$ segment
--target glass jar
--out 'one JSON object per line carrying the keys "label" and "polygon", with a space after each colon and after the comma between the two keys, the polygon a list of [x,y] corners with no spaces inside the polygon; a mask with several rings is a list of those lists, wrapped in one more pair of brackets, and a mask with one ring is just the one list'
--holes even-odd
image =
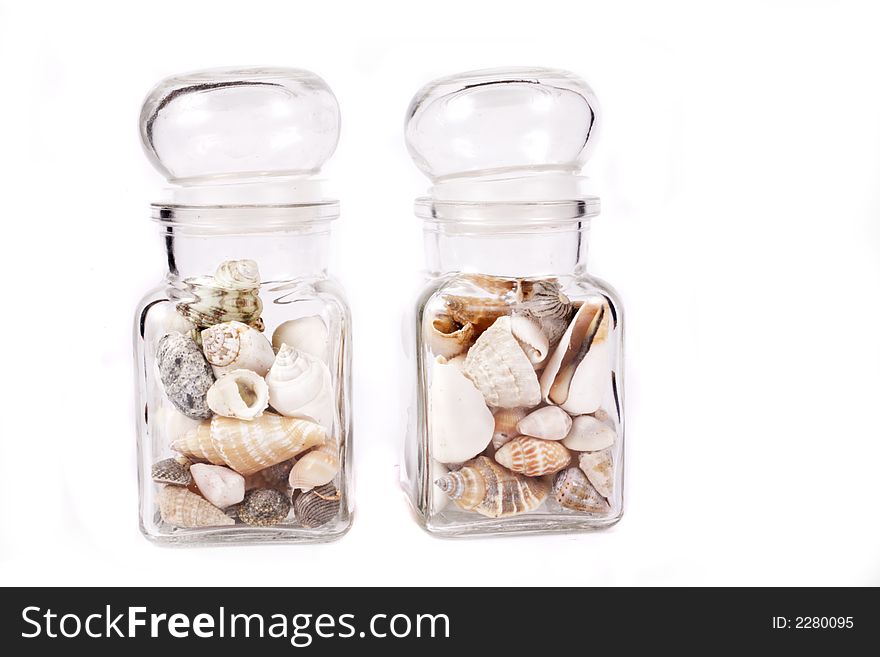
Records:
{"label": "glass jar", "polygon": [[324,80],[306,70],[250,68],[203,71],[162,80],[146,98],[141,115],[141,138],[150,160],[172,185],[168,199],[153,205],[153,219],[159,223],[168,265],[164,281],[142,299],[135,316],[135,338],[140,527],[146,537],[156,542],[199,544],[326,541],[342,536],[351,524],[350,313],[340,286],[327,273],[330,222],[338,216],[338,201],[327,199],[315,175],[335,149],[339,132],[339,108]]}
{"label": "glass jar", "polygon": [[419,520],[428,531],[442,536],[592,530],[616,524],[623,511],[623,319],[620,298],[608,284],[585,273],[590,219],[599,212],[599,199],[584,192],[584,180],[577,175],[587,157],[596,128],[598,106],[590,88],[579,78],[567,72],[547,69],[508,69],[471,72],[442,79],[425,86],[414,98],[407,114],[406,138],[414,162],[433,180],[431,195],[416,200],[416,214],[423,219],[428,278],[417,303],[414,326],[417,390],[404,457],[403,484]]}

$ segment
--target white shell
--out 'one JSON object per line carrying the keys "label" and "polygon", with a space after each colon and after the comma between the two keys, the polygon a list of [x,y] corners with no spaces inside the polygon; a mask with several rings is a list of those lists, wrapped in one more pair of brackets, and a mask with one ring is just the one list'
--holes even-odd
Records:
{"label": "white shell", "polygon": [[219,508],[225,508],[242,501],[245,493],[245,480],[243,476],[227,467],[197,463],[190,466],[190,472],[199,491],[206,500]]}
{"label": "white shell", "polygon": [[279,325],[274,332],[272,338],[272,346],[277,353],[284,344],[313,356],[329,365],[329,332],[323,320],[318,316],[310,316],[287,321]]}
{"label": "white shell", "polygon": [[215,286],[227,290],[249,290],[259,288],[261,282],[257,263],[253,260],[244,259],[225,261],[219,265],[213,276]]}
{"label": "white shell", "polygon": [[251,370],[264,377],[273,363],[274,355],[271,345],[263,333],[241,322],[231,321],[214,325],[201,332],[204,354],[218,378],[231,371],[239,369]]}
{"label": "white shell", "polygon": [[[434,483],[432,483],[432,490],[430,504],[432,513],[437,513],[441,511],[446,507],[450,500],[448,495]],[[432,458],[429,476],[430,482],[435,482],[449,472],[448,468],[443,464]]]}
{"label": "white shell", "polygon": [[562,442],[568,448],[575,451],[596,451],[604,449],[613,445],[616,439],[616,432],[611,426],[590,415],[584,415],[574,418],[571,429]]}
{"label": "white shell", "polygon": [[537,368],[541,366],[549,354],[549,340],[537,322],[525,316],[516,315],[511,317],[511,331],[532,364]]}
{"label": "white shell", "polygon": [[459,463],[469,460],[484,450],[492,439],[495,424],[493,416],[480,392],[470,380],[462,374],[458,367],[441,356],[433,363],[429,400],[429,425],[431,456],[441,463]]}
{"label": "white shell", "polygon": [[266,378],[269,391],[269,402],[274,409],[284,416],[310,419],[321,425],[330,433],[332,430],[335,412],[332,390],[331,374],[327,365],[312,354],[293,348],[285,343],[281,345],[274,362]]}
{"label": "white shell", "polygon": [[219,378],[209,389],[206,397],[208,406],[214,413],[227,417],[245,420],[251,420],[262,415],[263,411],[268,407],[269,399],[269,391],[265,380],[256,373],[250,370],[239,369],[231,371]]}
{"label": "white shell", "polygon": [[580,468],[585,474],[590,483],[595,487],[598,492],[606,498],[610,498],[613,492],[613,483],[614,475],[612,457],[609,449],[604,449],[600,451],[580,454],[579,463]]}
{"label": "white shell", "polygon": [[329,439],[325,444],[308,452],[296,461],[289,475],[289,484],[292,489],[307,491],[311,489],[328,483],[333,480],[340,468],[338,440]]}
{"label": "white shell", "polygon": [[558,405],[572,415],[590,414],[600,407],[609,384],[611,374],[612,344],[611,311],[605,299],[585,301],[575,315],[541,375],[541,392],[545,400]]}
{"label": "white shell", "polygon": [[541,390],[532,364],[512,333],[510,316],[502,316],[497,319],[477,340],[468,352],[462,371],[475,385],[490,406],[506,408],[537,405],[541,400]]}
{"label": "white shell", "polygon": [[572,426],[572,419],[567,413],[558,407],[548,406],[535,411],[518,422],[517,428],[520,433],[525,435],[548,440],[561,440],[567,436]]}

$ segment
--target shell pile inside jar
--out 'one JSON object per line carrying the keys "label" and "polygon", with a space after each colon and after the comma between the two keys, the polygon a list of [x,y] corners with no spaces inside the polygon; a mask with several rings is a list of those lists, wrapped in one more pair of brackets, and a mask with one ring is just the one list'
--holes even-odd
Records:
{"label": "shell pile inside jar", "polygon": [[275,327],[271,341],[264,333],[258,264],[251,260],[232,260],[221,263],[214,274],[184,280],[184,299],[176,303],[175,311],[153,347],[161,392],[159,433],[173,455],[153,463],[151,476],[157,488],[158,511],[163,523],[176,528],[218,527],[238,524],[265,527],[283,524],[314,529],[330,522],[339,514],[341,494],[337,486],[340,467],[339,423],[330,366],[330,338],[326,324],[318,315],[286,321]]}
{"label": "shell pile inside jar", "polygon": [[459,509],[496,519],[535,511],[542,506],[597,516],[611,515],[614,506],[615,460],[619,415],[615,375],[617,317],[609,298],[597,292],[576,303],[569,300],[556,279],[512,279],[464,274],[461,287],[447,286],[424,313],[422,335],[429,351],[428,440],[432,482],[431,509],[439,513],[451,499]]}

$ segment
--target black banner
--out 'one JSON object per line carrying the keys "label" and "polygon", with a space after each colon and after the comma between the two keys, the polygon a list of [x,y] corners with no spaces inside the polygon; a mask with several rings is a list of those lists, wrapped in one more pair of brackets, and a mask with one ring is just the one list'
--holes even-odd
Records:
{"label": "black banner", "polygon": [[232,654],[254,647],[262,654],[336,654],[365,647],[387,654],[441,654],[453,650],[473,655],[480,647],[519,654],[556,649],[582,651],[646,648],[677,652],[687,648],[713,654],[717,649],[798,648],[841,650],[870,645],[880,637],[880,607],[873,589],[629,589],[517,588],[499,589],[217,588],[147,589],[4,589],[2,600],[2,647],[18,655],[32,648],[46,655],[75,643],[92,655],[115,654],[135,645],[158,649],[165,655]]}

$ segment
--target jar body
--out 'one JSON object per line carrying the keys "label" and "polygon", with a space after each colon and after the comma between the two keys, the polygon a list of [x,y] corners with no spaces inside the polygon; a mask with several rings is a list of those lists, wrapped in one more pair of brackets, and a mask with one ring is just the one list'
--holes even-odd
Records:
{"label": "jar body", "polygon": [[[340,287],[315,260],[316,240],[324,242],[326,235],[175,236],[170,231],[165,237],[170,270],[164,284],[143,297],[135,316],[135,339],[140,527],[146,537],[156,542],[202,544],[327,541],[345,534],[352,519],[350,380],[350,313]],[[255,263],[261,274],[257,288],[236,289],[220,273],[236,263]]]}
{"label": "jar body", "polygon": [[[449,249],[450,258],[431,276],[417,302],[415,317],[416,396],[404,458],[404,485],[419,520],[428,531],[443,536],[592,530],[615,524],[623,513],[624,416],[623,411],[623,322],[621,301],[609,285],[583,273],[584,231],[572,230],[568,236],[516,236],[508,241],[487,237],[439,240],[439,250]],[[499,260],[499,248],[521,243],[531,256],[545,247],[549,259],[541,263],[512,255],[513,261]],[[555,272],[553,267],[568,262],[575,265],[569,273]],[[466,265],[468,272],[445,272],[443,267]],[[485,274],[472,254],[485,253]],[[471,252],[468,263],[458,262],[455,254]],[[555,261],[553,251],[571,254]]]}

